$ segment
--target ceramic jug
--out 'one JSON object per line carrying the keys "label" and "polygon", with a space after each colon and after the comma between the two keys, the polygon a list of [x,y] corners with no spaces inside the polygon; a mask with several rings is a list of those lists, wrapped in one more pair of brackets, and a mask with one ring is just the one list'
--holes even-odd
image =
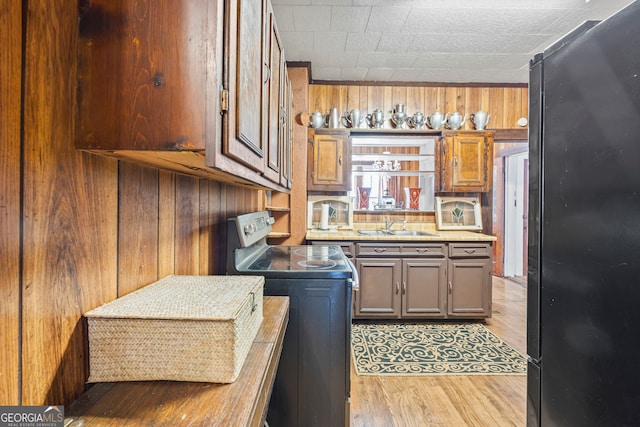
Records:
{"label": "ceramic jug", "polygon": [[426,119],[426,123],[431,129],[435,130],[439,130],[442,126],[446,119],[439,110],[436,110],[431,116],[427,116]]}
{"label": "ceramic jug", "polygon": [[483,111],[479,111],[469,116],[470,121],[474,124],[476,130],[484,130],[489,121],[490,115]]}
{"label": "ceramic jug", "polygon": [[382,128],[382,127],[384,123],[384,114],[382,110],[378,108],[376,108],[373,113],[367,115],[366,118],[367,123],[370,128]]}
{"label": "ceramic jug", "polygon": [[426,123],[427,118],[424,114],[420,112],[416,112],[413,116],[408,118],[407,122],[410,127],[414,129],[422,129],[423,127]]}
{"label": "ceramic jug", "polygon": [[340,125],[340,117],[338,111],[338,109],[334,107],[330,111],[327,115],[325,122],[325,125],[329,128],[338,128]]}
{"label": "ceramic jug", "polygon": [[467,118],[467,115],[463,116],[458,112],[456,111],[450,115],[446,121],[445,126],[450,129],[453,130],[457,130],[461,128],[464,124]]}
{"label": "ceramic jug", "polygon": [[345,113],[341,119],[343,125],[348,128],[359,128],[364,119],[364,117],[359,109],[355,108],[349,112]]}
{"label": "ceramic jug", "polygon": [[320,111],[316,111],[311,115],[310,122],[311,127],[316,128],[314,129],[321,128],[324,124],[325,119],[324,116]]}

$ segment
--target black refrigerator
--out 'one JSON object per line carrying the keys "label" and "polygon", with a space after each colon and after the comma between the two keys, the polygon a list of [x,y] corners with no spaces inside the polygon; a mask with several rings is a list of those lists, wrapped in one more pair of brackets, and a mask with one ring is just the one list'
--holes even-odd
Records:
{"label": "black refrigerator", "polygon": [[587,22],[534,58],[530,64],[528,294],[527,328],[528,378],[527,426],[640,426],[640,2],[636,1],[603,22]]}

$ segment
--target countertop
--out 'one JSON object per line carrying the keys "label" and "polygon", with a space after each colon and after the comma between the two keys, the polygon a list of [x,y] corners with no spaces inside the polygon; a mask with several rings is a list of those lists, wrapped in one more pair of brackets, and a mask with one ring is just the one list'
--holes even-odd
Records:
{"label": "countertop", "polygon": [[289,297],[264,296],[263,322],[247,356],[239,377],[235,382],[228,384],[169,381],[150,381],[107,383],[98,383],[93,386],[65,411],[65,426],[178,426],[182,425],[241,426],[252,426],[259,427],[263,425],[282,347],[284,334],[288,321]]}
{"label": "countertop", "polygon": [[[358,229],[367,230],[376,230],[382,228],[379,224],[355,223],[353,229],[349,230],[344,229],[327,231],[311,229],[307,230],[306,239],[310,241],[319,240],[350,241],[422,241],[426,242],[441,241],[449,241],[460,242],[464,241],[479,242],[477,241],[491,242],[497,240],[497,237],[485,234],[479,232],[455,230],[436,230],[434,225],[424,225],[418,226],[407,224],[406,230],[417,230],[433,234],[433,235],[408,236],[404,235],[394,235],[383,233],[372,235],[366,235],[358,233]],[[402,230],[401,224],[397,223],[393,225],[392,230]]]}

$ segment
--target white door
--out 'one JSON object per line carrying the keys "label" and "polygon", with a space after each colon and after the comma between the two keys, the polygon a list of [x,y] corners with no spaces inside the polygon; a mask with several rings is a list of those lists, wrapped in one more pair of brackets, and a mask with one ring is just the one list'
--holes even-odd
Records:
{"label": "white door", "polygon": [[523,231],[525,227],[526,205],[526,193],[528,184],[525,179],[527,175],[527,164],[528,152],[511,155],[505,158],[505,219],[504,242],[504,276],[509,277],[526,275],[524,259],[524,252],[525,244]]}

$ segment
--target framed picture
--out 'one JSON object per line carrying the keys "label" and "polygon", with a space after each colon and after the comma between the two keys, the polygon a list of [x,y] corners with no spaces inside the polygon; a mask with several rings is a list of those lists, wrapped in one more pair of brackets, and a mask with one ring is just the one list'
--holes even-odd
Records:
{"label": "framed picture", "polygon": [[482,231],[481,205],[478,197],[450,197],[436,196],[436,226],[438,230],[463,230]]}

